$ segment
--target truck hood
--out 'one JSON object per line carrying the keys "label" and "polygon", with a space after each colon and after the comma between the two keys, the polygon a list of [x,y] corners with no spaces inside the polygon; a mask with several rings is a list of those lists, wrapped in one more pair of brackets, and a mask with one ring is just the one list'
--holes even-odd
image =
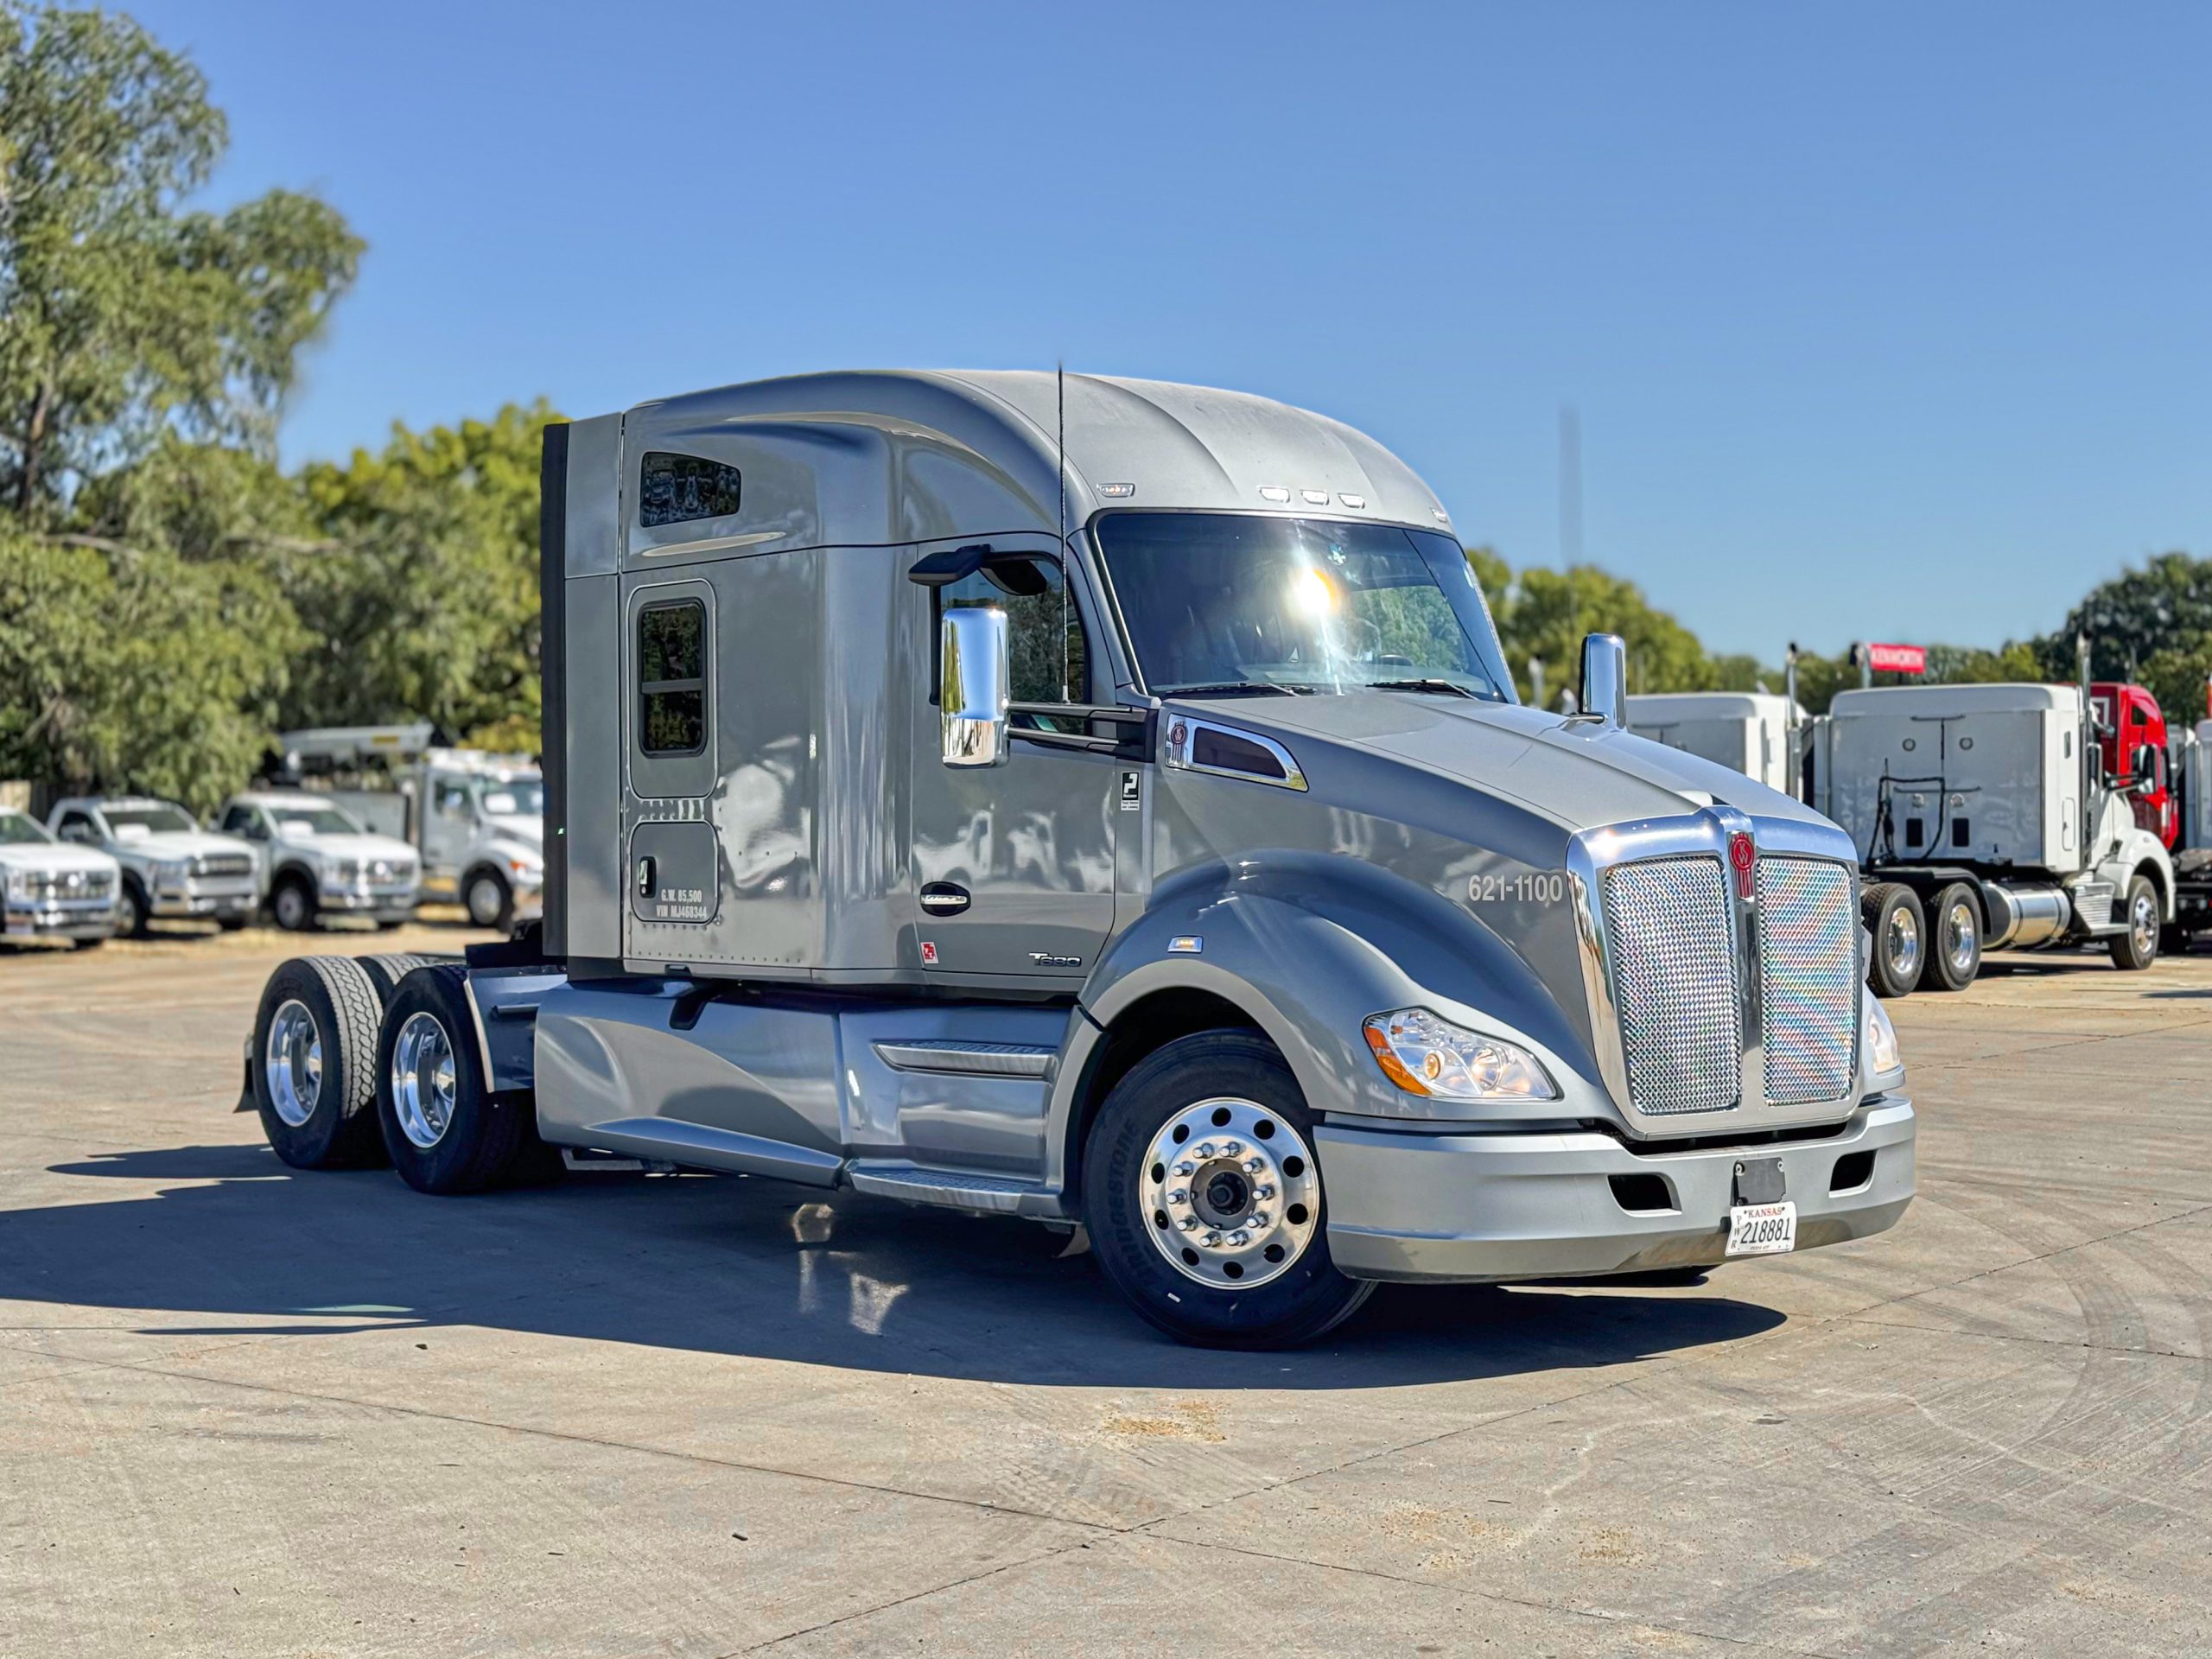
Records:
{"label": "truck hood", "polygon": [[418,861],[415,849],[405,841],[372,832],[282,838],[282,844],[293,850],[321,857],[365,861],[382,860],[398,864],[412,865]]}
{"label": "truck hood", "polygon": [[102,852],[70,844],[25,843],[0,843],[0,869],[26,869],[57,872],[80,871],[113,871],[117,867],[116,861]]}
{"label": "truck hood", "polygon": [[1611,824],[1672,817],[1719,803],[1763,817],[1824,823],[1810,808],[1730,768],[1619,729],[1608,729],[1526,707],[1408,693],[1359,692],[1344,695],[1193,701],[1177,704],[1205,719],[1275,736],[1310,771],[1307,753],[1316,741],[1375,753],[1509,802],[1573,833]]}
{"label": "truck hood", "polygon": [[486,817],[487,827],[493,835],[511,838],[542,847],[543,837],[543,827],[542,817],[514,814],[493,814]]}
{"label": "truck hood", "polygon": [[142,837],[116,840],[113,849],[119,857],[160,861],[175,861],[209,855],[245,854],[251,857],[254,852],[252,844],[238,838],[209,832],[194,830],[152,832]]}

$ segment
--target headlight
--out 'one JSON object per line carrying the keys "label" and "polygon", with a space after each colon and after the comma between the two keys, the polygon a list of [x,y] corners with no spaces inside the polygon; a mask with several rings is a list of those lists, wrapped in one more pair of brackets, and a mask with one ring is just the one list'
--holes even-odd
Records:
{"label": "headlight", "polygon": [[157,884],[181,884],[188,879],[191,867],[188,860],[159,861],[154,864],[154,874]]}
{"label": "headlight", "polygon": [[1382,1071],[1401,1089],[1419,1096],[1461,1100],[1550,1100],[1559,1098],[1558,1090],[1535,1057],[1515,1044],[1457,1027],[1425,1010],[1414,1008],[1374,1015],[1363,1022],[1363,1035]]}
{"label": "headlight", "polygon": [[1870,990],[1861,992],[1866,1008],[1865,1035],[1869,1072],[1874,1079],[1893,1081],[1903,1078],[1904,1065],[1894,1027],[1878,998]]}
{"label": "headlight", "polygon": [[11,897],[24,898],[29,896],[32,890],[32,879],[29,872],[18,870],[10,870],[6,875],[6,890]]}
{"label": "headlight", "polygon": [[337,883],[350,883],[359,880],[361,872],[361,866],[358,861],[333,859],[327,861],[324,867],[325,874],[331,880]]}

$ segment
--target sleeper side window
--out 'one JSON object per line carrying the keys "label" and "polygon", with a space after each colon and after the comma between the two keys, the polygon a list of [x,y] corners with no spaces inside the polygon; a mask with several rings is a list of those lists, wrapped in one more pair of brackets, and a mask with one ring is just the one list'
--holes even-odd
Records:
{"label": "sleeper side window", "polygon": [[701,754],[706,746],[705,605],[698,599],[647,605],[638,613],[639,741],[640,751],[648,756],[680,756]]}
{"label": "sleeper side window", "polygon": [[730,516],[741,511],[741,475],[739,468],[696,457],[665,452],[647,452],[641,460],[639,487],[639,524],[645,528]]}
{"label": "sleeper side window", "polygon": [[1064,574],[1058,562],[1041,556],[1016,564],[992,567],[938,589],[940,611],[977,606],[996,607],[1007,613],[1010,662],[1010,701],[1018,710],[1021,704],[1080,704],[1089,702],[1088,647],[1079,610],[1065,588]]}

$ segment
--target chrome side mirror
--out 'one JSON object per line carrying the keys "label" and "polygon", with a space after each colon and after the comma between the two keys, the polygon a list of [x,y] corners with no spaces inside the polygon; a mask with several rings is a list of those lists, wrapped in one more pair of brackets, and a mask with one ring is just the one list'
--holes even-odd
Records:
{"label": "chrome side mirror", "polygon": [[1615,729],[1625,726],[1626,673],[1624,641],[1616,633],[1588,633],[1582,642],[1580,711],[1582,717]]}
{"label": "chrome side mirror", "polygon": [[940,622],[940,683],[941,758],[945,766],[984,767],[1003,765],[1007,759],[1009,656],[1008,621],[1005,610],[993,606],[971,606],[944,611]]}

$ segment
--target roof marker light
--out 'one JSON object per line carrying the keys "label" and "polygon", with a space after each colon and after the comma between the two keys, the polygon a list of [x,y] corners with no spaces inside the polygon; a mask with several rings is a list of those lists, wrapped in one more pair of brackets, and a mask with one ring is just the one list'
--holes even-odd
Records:
{"label": "roof marker light", "polygon": [[1133,498],[1135,493],[1135,485],[1132,482],[1112,482],[1102,484],[1097,486],[1097,493],[1102,498],[1120,499]]}
{"label": "roof marker light", "polygon": [[1367,505],[1367,500],[1363,495],[1347,494],[1339,494],[1338,499],[1344,506],[1356,510],[1364,510]]}
{"label": "roof marker light", "polygon": [[1302,498],[1306,504],[1318,506],[1327,506],[1330,499],[1327,491],[1306,489],[1300,492]]}
{"label": "roof marker light", "polygon": [[1258,492],[1263,499],[1278,504],[1287,504],[1290,499],[1290,493],[1287,488],[1280,486],[1261,486]]}

